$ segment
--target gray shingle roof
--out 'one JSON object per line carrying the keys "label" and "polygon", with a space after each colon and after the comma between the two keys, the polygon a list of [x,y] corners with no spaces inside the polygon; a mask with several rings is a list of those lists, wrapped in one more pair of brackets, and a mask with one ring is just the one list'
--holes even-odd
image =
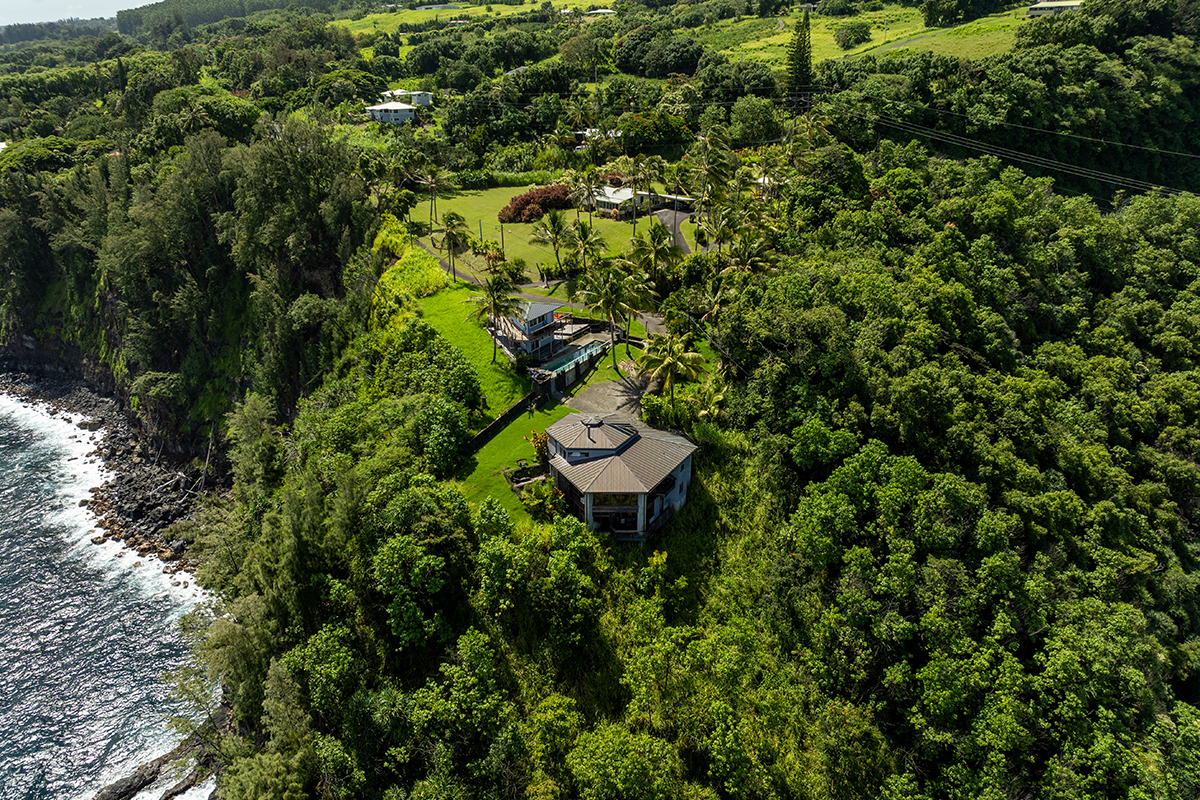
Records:
{"label": "gray shingle roof", "polygon": [[[564,418],[547,429],[552,438],[569,449],[581,449],[587,446],[597,449],[617,449],[615,454],[571,462],[556,454],[551,460],[551,465],[580,491],[586,493],[621,494],[650,492],[698,448],[684,437],[651,428],[640,423],[627,421],[615,415],[599,418],[576,414]],[[600,443],[602,439],[617,444],[606,447]],[[592,439],[586,438],[590,430]]]}
{"label": "gray shingle roof", "polygon": [[562,303],[531,301],[525,301],[523,304],[524,309],[522,319],[528,322],[563,307]]}

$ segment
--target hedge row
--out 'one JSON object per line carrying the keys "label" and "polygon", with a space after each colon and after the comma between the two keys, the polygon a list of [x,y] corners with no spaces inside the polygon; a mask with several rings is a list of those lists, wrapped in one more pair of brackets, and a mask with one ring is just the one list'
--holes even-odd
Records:
{"label": "hedge row", "polygon": [[498,212],[498,218],[501,223],[525,223],[540,220],[546,210],[572,208],[568,187],[558,184],[553,186],[538,187],[513,198],[510,203]]}

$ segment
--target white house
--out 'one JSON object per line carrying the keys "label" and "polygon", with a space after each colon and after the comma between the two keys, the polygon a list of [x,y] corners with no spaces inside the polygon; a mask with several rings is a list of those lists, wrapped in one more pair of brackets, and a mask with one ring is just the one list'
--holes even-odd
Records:
{"label": "white house", "polygon": [[519,314],[501,320],[498,329],[506,346],[513,354],[522,353],[529,355],[533,361],[543,360],[552,353],[555,341],[555,333],[558,327],[554,312],[563,307],[562,303],[523,301]]}
{"label": "white house", "polygon": [[402,123],[411,122],[415,115],[415,107],[405,103],[393,101],[366,107],[366,112],[371,119],[381,123]]}
{"label": "white house", "polygon": [[1050,2],[1040,2],[1028,8],[1026,14],[1027,17],[1032,17],[1048,15],[1055,15],[1067,12],[1075,12],[1079,10],[1081,4],[1081,0],[1055,0]]}
{"label": "white house", "polygon": [[[635,197],[635,191],[629,187],[615,187],[601,186],[596,189],[595,196],[595,210],[615,210],[620,209],[627,204],[631,205]],[[652,195],[640,191],[636,192],[637,204],[640,209],[649,208],[652,202]],[[587,210],[589,205],[585,199],[582,209]]]}
{"label": "white house", "polygon": [[692,456],[697,447],[683,437],[613,415],[600,417],[573,413],[547,428],[551,479],[566,498],[571,508],[593,530],[611,532],[617,539],[644,541],[685,504],[692,473]]}
{"label": "white house", "polygon": [[381,94],[386,101],[390,100],[410,103],[415,106],[430,106],[432,102],[432,93],[418,90],[395,89],[385,91]]}

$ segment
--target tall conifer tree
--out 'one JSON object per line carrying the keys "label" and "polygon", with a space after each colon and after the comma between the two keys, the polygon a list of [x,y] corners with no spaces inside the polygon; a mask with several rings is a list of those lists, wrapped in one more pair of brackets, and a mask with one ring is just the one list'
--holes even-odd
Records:
{"label": "tall conifer tree", "polygon": [[796,26],[792,41],[789,48],[788,65],[789,92],[795,94],[804,88],[812,85],[814,79],[812,65],[809,12],[805,9],[801,22]]}

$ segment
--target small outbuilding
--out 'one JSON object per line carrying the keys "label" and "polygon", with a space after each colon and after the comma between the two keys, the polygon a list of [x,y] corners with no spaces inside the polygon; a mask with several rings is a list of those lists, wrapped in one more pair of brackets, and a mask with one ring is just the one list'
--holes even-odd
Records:
{"label": "small outbuilding", "polygon": [[567,500],[569,506],[591,529],[612,533],[618,540],[643,541],[653,534],[685,503],[692,473],[692,457],[697,447],[684,437],[614,415],[600,416],[571,414],[547,428],[551,478]]}

